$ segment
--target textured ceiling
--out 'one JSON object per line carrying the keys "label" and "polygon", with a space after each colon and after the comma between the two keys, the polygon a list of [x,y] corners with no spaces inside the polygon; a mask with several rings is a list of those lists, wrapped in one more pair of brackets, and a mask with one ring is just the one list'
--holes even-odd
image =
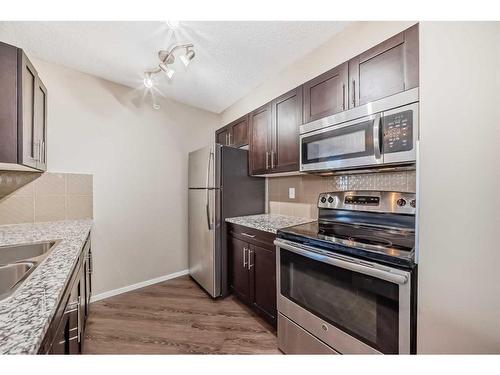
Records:
{"label": "textured ceiling", "polygon": [[155,83],[159,93],[180,102],[218,113],[234,103],[264,81],[326,41],[345,27],[347,22],[257,21],[246,22],[220,21],[189,22],[185,21],[174,31],[170,30],[164,22],[0,22],[0,41],[16,45],[25,49],[28,55],[65,66],[135,88],[141,88],[143,72],[158,63],[157,51],[168,47],[175,42],[191,42],[195,44],[196,57],[187,70],[176,61],[176,75],[170,84],[162,74],[155,76]]}

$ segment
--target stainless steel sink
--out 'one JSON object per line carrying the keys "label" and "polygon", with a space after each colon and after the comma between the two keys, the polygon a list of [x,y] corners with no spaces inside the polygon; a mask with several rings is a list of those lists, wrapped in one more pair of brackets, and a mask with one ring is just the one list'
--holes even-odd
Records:
{"label": "stainless steel sink", "polygon": [[16,289],[24,283],[28,277],[36,268],[48,255],[60,241],[45,241],[45,242],[8,246],[0,246],[0,301],[12,295]]}
{"label": "stainless steel sink", "polygon": [[26,279],[30,273],[34,270],[35,264],[31,262],[20,262],[12,264],[4,265],[0,265],[0,300],[4,299],[13,293],[16,288],[20,285],[22,281]]}
{"label": "stainless steel sink", "polygon": [[56,241],[51,241],[49,242],[44,242],[11,246],[0,246],[0,265],[4,264],[3,265],[20,261],[39,257],[48,253],[54,245],[55,245]]}

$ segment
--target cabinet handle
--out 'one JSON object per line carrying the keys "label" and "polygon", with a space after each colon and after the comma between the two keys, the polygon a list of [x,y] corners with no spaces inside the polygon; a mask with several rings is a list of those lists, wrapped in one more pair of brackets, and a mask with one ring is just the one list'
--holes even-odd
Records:
{"label": "cabinet handle", "polygon": [[253,264],[251,262],[251,256],[253,253],[254,252],[250,249],[249,248],[248,257],[248,270],[250,270],[253,266]]}
{"label": "cabinet handle", "polygon": [[41,142],[41,150],[42,148],[41,155],[41,159],[42,163],[46,164],[44,163],[46,162],[45,147],[45,142],[43,139]]}
{"label": "cabinet handle", "polygon": [[342,110],[345,110],[345,84],[343,84],[342,87]]}
{"label": "cabinet handle", "polygon": [[271,160],[271,169],[274,169],[274,150],[271,150],[270,154],[271,158],[270,156]]}
{"label": "cabinet handle", "polygon": [[231,145],[231,133],[228,133],[228,138],[229,140],[228,145]]}
{"label": "cabinet handle", "polygon": [[245,236],[251,238],[255,238],[255,235],[253,235],[245,233],[241,233],[242,236]]}
{"label": "cabinet handle", "polygon": [[355,106],[356,102],[356,93],[355,80],[352,81],[353,92],[353,96],[352,103],[353,107]]}
{"label": "cabinet handle", "polygon": [[84,258],[89,261],[87,262],[89,263],[88,266],[87,273],[89,274],[93,274],[93,272],[92,257],[90,253]]}
{"label": "cabinet handle", "polygon": [[247,267],[246,254],[248,249],[245,247],[243,247],[243,268],[246,268]]}
{"label": "cabinet handle", "polygon": [[269,152],[266,151],[265,156],[266,154],[266,170],[269,169],[269,162],[268,158],[269,156]]}

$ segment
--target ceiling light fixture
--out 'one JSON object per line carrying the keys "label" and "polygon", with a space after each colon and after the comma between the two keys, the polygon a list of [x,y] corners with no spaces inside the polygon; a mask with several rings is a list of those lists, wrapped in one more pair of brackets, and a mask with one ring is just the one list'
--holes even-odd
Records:
{"label": "ceiling light fixture", "polygon": [[169,50],[161,50],[157,53],[160,61],[157,67],[151,70],[145,72],[144,82],[144,86],[149,89],[149,88],[153,87],[154,83],[152,79],[152,75],[163,71],[171,81],[176,71],[170,67],[174,64],[176,58],[175,53],[176,51],[184,49],[184,54],[180,55],[180,59],[186,67],[188,66],[195,56],[195,53],[193,44],[183,44],[181,45],[176,45],[172,46]]}

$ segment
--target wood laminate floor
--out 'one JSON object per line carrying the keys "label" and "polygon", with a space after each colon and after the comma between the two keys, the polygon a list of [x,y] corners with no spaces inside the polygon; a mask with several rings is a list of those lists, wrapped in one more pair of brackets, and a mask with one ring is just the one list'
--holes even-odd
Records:
{"label": "wood laminate floor", "polygon": [[86,329],[84,354],[278,354],[276,335],[272,328],[248,308],[231,296],[221,300],[213,300],[193,281],[188,275],[92,303]]}

